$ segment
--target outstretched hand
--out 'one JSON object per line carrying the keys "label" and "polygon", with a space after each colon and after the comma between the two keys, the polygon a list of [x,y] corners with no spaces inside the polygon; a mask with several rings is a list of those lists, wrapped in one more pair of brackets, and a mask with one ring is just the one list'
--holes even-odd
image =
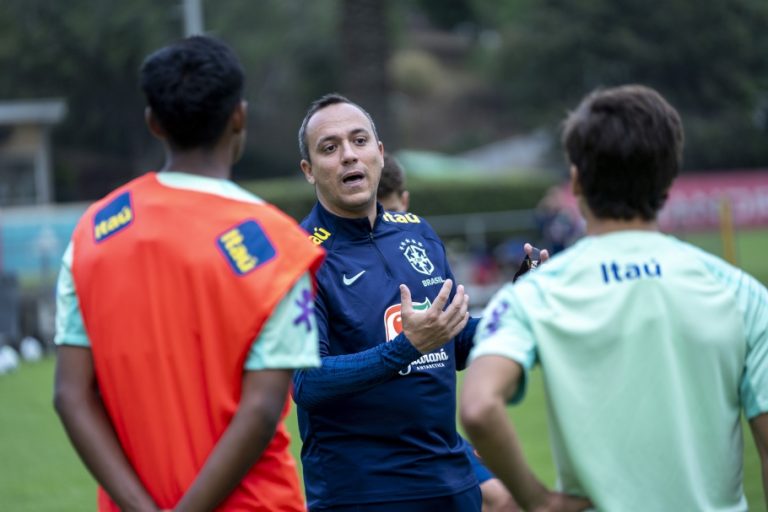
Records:
{"label": "outstretched hand", "polygon": [[446,343],[463,329],[469,319],[468,308],[469,297],[465,293],[463,285],[458,286],[453,300],[448,305],[448,301],[453,284],[450,279],[445,281],[433,304],[426,311],[418,311],[414,310],[410,291],[406,285],[400,284],[401,302],[401,314],[403,326],[403,332],[416,349],[425,354],[438,348]]}
{"label": "outstretched hand", "polygon": [[[523,248],[525,253],[531,260],[536,262],[536,265],[541,264],[547,261],[550,257],[549,253],[547,249],[540,250],[535,248],[531,243],[525,243]],[[538,256],[535,254],[538,253]]]}
{"label": "outstretched hand", "polygon": [[522,276],[531,270],[535,269],[541,264],[547,261],[550,257],[548,250],[544,249],[540,250],[536,248],[530,243],[525,243],[523,247],[526,257],[521,263],[520,267],[514,275],[512,279],[513,284]]}

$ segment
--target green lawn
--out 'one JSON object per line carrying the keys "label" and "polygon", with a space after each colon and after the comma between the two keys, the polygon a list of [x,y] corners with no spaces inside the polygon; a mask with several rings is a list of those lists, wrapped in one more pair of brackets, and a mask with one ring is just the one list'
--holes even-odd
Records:
{"label": "green lawn", "polygon": [[[51,403],[54,360],[50,357],[39,363],[23,365],[18,372],[0,377],[0,502],[0,510],[19,512],[77,512],[95,509],[95,484],[75,455],[54,413]],[[510,413],[522,439],[526,454],[538,475],[547,483],[554,484],[555,475],[548,445],[544,400],[540,374],[535,371],[526,398],[522,405],[510,408]],[[745,488],[748,499],[754,510],[761,510],[763,502],[758,463],[751,436],[745,435]],[[292,448],[297,459],[299,446],[295,415],[291,415],[287,423],[293,434]]]}
{"label": "green lawn", "polygon": [[[768,230],[749,230],[736,233],[735,242],[736,264],[764,283],[768,283]],[[678,236],[680,238],[698,246],[714,254],[723,255],[723,243],[719,234],[711,233],[691,233]]]}
{"label": "green lawn", "polygon": [[[75,455],[53,411],[51,400],[54,361],[51,357],[38,363],[23,365],[18,372],[0,377],[0,510],[19,512],[77,512],[95,509],[95,485]],[[549,450],[543,393],[539,371],[535,370],[525,402],[509,410],[523,443],[528,458],[537,473],[546,483],[553,484],[555,476]],[[768,282],[768,235],[765,231],[741,232],[737,238],[737,252],[740,264],[764,282]],[[758,462],[751,436],[745,429],[745,491],[753,510],[764,510]],[[721,253],[719,237],[715,235],[692,235],[685,238],[715,253]],[[291,415],[287,424],[295,437],[292,447],[297,458],[299,447],[295,416]]]}

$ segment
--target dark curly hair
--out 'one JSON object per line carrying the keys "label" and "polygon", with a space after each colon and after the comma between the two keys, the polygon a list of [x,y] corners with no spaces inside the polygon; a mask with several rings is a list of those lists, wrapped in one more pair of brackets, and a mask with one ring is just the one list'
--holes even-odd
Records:
{"label": "dark curly hair", "polygon": [[232,113],[242,99],[244,83],[244,72],[233,50],[223,42],[207,36],[192,36],[165,47],[149,55],[142,64],[140,83],[148,104],[162,127],[166,131],[170,145],[181,150],[201,147],[210,148],[220,139]]}
{"label": "dark curly hair", "polygon": [[569,160],[578,170],[578,181],[588,207],[598,218],[627,220],[639,217],[644,220],[653,220],[666,201],[668,191],[680,168],[683,144],[683,127],[677,111],[655,90],[641,85],[627,85],[619,87],[598,90],[585,97],[577,108],[565,119],[562,141]]}

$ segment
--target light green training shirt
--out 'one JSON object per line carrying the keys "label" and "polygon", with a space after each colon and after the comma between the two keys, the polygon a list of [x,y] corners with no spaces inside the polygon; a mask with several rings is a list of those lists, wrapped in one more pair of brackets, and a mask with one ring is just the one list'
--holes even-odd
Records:
{"label": "light green training shirt", "polygon": [[[312,290],[309,274],[304,274],[276,307],[250,350],[244,366],[245,370],[288,369],[320,366],[319,347],[316,320],[311,314],[311,329],[305,322],[293,324],[298,311],[296,305],[300,303],[305,290]],[[72,243],[65,250],[57,284],[56,332],[54,343],[88,347],[90,343],[83,322],[71,269],[72,265]],[[158,180],[165,186],[214,194],[241,201],[258,203],[263,201],[231,181],[181,173],[163,172],[157,174]]]}
{"label": "light green training shirt", "polygon": [[[750,418],[768,411],[768,291],[751,276],[702,250],[658,232],[625,231],[586,238],[517,282],[502,288],[487,306],[477,332],[471,358],[497,354],[517,361],[527,374],[537,363],[541,366],[547,396],[551,440],[561,491],[589,497],[600,511],[737,511],[748,509],[742,487],[742,438],[740,410]],[[513,401],[523,398],[524,384]]]}

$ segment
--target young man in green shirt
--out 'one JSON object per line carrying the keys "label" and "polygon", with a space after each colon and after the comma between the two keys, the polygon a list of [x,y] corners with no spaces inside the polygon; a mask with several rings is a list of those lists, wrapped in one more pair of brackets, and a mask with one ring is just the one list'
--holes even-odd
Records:
{"label": "young man in green shirt", "polygon": [[653,510],[748,510],[742,487],[743,460],[740,412],[748,419],[760,454],[766,491],[768,427],[768,290],[751,276],[704,251],[659,232],[656,217],[679,170],[683,139],[682,123],[676,111],[656,92],[644,86],[627,86],[596,91],[585,98],[565,122],[563,141],[570,164],[573,190],[587,224],[587,237],[514,285],[503,287],[489,304],[479,325],[461,400],[461,417],[468,434],[491,470],[505,483],[525,510],[546,508],[551,495],[527,467],[504,406],[522,398],[529,370],[540,364],[547,394],[551,436],[560,489],[566,493],[588,497],[598,510],[642,511]]}

